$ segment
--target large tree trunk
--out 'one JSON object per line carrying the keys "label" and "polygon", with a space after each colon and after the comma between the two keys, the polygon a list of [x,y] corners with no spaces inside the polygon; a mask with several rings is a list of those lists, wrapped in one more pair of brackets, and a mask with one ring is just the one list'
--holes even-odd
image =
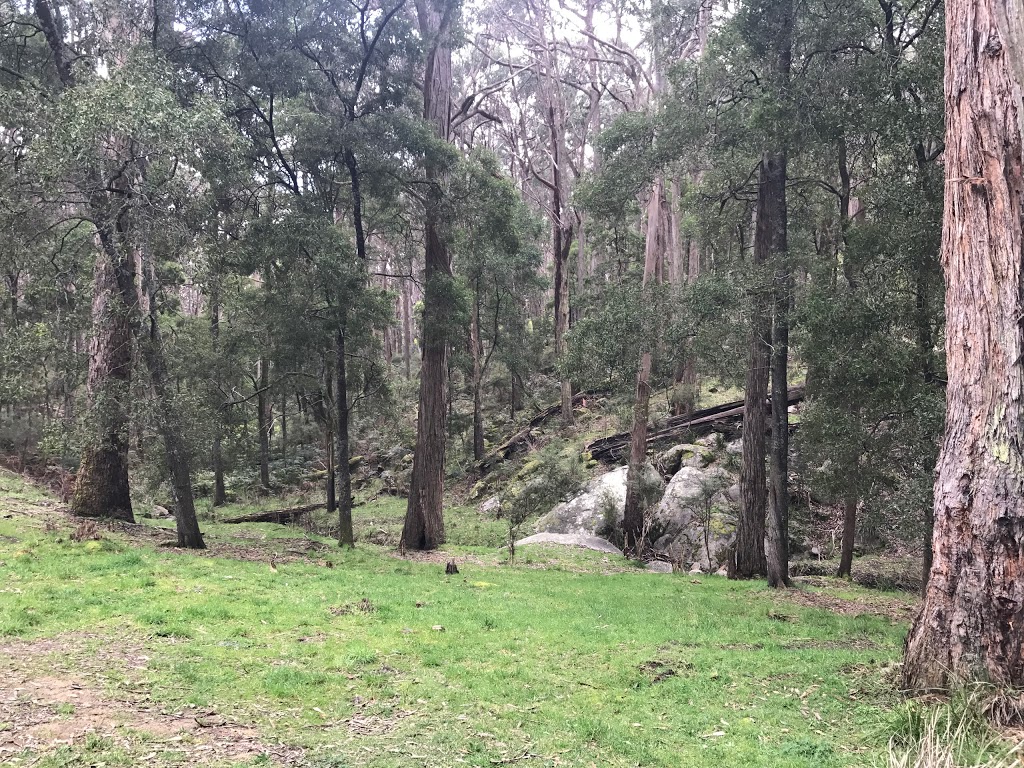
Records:
{"label": "large tree trunk", "polygon": [[148,314],[143,320],[131,308],[130,325],[136,332],[142,357],[146,364],[157,410],[157,428],[163,440],[166,461],[174,497],[174,513],[179,547],[203,549],[205,545],[198,525],[191,483],[191,460],[178,412],[174,405],[162,336],[158,322],[154,255],[148,251],[148,243],[138,250],[139,262],[142,266],[140,295],[135,273],[136,255],[128,248],[132,238],[143,234],[128,221],[107,215],[107,224],[98,228],[99,238],[113,264],[118,290],[125,307],[132,308],[145,305]]}
{"label": "large tree trunk", "polygon": [[134,522],[128,479],[128,418],[127,405],[130,387],[133,348],[129,314],[121,299],[112,263],[105,250],[101,248],[96,261],[92,310],[92,337],[90,341],[87,389],[90,410],[95,420],[91,439],[83,449],[71,505],[72,514],[84,517],[107,517]]}
{"label": "large tree trunk", "polygon": [[942,256],[947,286],[946,300],[947,402],[946,429],[937,467],[934,510],[933,563],[923,607],[907,638],[903,680],[906,690],[922,692],[980,681],[1019,688],[1024,682],[1024,467],[1020,439],[1024,410],[1024,333],[1021,326],[1024,175],[1020,82],[1013,72],[1023,66],[1021,42],[1006,15],[1020,19],[1019,7],[1008,0],[948,0],[946,64],[946,188]]}
{"label": "large tree trunk", "polygon": [[[653,364],[653,356],[650,348],[642,350],[638,370],[630,443],[630,456],[627,471],[626,495],[623,524],[624,550],[627,555],[639,557],[643,554],[644,503],[643,482],[647,460],[646,448],[650,398],[650,380]],[[646,247],[642,285],[646,288],[651,281],[657,279],[658,267],[663,258],[664,246],[662,219],[662,208],[664,200],[664,183],[659,175],[654,182],[648,206]]]}
{"label": "large tree trunk", "polygon": [[[437,186],[443,172],[431,164],[427,169],[427,179],[435,188],[428,192],[425,220],[425,288],[417,436],[407,511],[401,539],[401,547],[416,550],[436,549],[445,539],[442,510],[444,483],[447,419],[447,371],[452,293],[454,289],[450,254],[440,232],[442,211]],[[424,116],[444,141],[450,136],[452,72],[449,34],[455,7],[449,0],[417,0],[417,14],[422,37],[429,44],[424,82]]]}

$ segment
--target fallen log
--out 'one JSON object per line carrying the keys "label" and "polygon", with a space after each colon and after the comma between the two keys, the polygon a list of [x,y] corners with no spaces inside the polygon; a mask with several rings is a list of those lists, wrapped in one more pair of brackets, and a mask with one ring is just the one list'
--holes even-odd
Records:
{"label": "fallen log", "polygon": [[326,507],[326,503],[315,503],[308,505],[286,509],[270,510],[247,514],[226,519],[220,522],[232,524],[241,523],[267,523],[290,524],[294,523],[303,516],[313,511]]}
{"label": "fallen log", "polygon": [[[555,404],[537,413],[528,421],[526,426],[515,433],[501,445],[477,463],[476,468],[482,474],[486,474],[499,464],[513,456],[528,449],[532,442],[531,432],[541,426],[549,420],[560,414],[561,404]],[[574,409],[584,406],[586,401],[595,399],[601,393],[595,392],[582,392],[576,394],[572,399],[572,405]]]}
{"label": "fallen log", "polygon": [[[682,442],[684,438],[691,440],[715,432],[735,430],[742,421],[744,410],[744,401],[740,400],[697,411],[684,416],[671,417],[661,426],[648,428],[647,448],[672,440]],[[595,440],[587,446],[586,450],[593,459],[607,463],[615,463],[621,460],[629,449],[630,432],[624,432]],[[796,404],[804,400],[804,386],[790,388],[788,399],[789,406]]]}

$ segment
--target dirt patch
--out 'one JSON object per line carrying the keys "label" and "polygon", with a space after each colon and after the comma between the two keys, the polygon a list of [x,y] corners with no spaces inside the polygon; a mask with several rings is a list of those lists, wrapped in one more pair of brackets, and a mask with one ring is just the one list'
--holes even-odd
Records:
{"label": "dirt patch", "polygon": [[847,616],[871,615],[885,618],[895,623],[907,623],[915,617],[919,607],[918,600],[909,596],[905,598],[883,595],[873,595],[855,599],[843,598],[821,592],[817,592],[806,589],[791,589],[779,593],[779,597],[793,603],[808,607],[820,609]]}
{"label": "dirt patch", "polygon": [[[158,756],[164,765],[200,765],[251,760],[262,755],[277,765],[298,765],[303,750],[265,742],[254,728],[232,720],[231,716],[215,712],[169,712],[156,705],[130,682],[118,689],[115,697],[89,678],[100,679],[99,671],[115,665],[130,679],[145,670],[148,659],[140,646],[128,641],[94,647],[90,641],[101,639],[94,635],[69,635],[30,642],[17,641],[0,646],[0,669],[5,681],[0,693],[0,764],[15,755],[40,757],[61,747],[82,748],[99,740],[134,757],[136,764],[147,764]],[[82,668],[72,673],[65,668],[68,664]]]}

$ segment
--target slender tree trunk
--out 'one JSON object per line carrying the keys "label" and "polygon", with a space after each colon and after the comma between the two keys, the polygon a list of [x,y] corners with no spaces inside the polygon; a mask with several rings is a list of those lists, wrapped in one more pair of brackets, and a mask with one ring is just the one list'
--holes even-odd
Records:
{"label": "slender tree trunk", "polygon": [[771,349],[771,319],[769,291],[761,284],[763,277],[760,273],[766,263],[770,250],[771,231],[768,216],[763,210],[767,203],[768,169],[762,160],[759,176],[758,209],[753,256],[756,284],[753,289],[749,349],[742,430],[742,450],[740,474],[740,502],[735,549],[735,559],[730,568],[730,578],[751,578],[767,574],[764,545],[767,493],[765,472],[767,404]]}
{"label": "slender tree trunk", "polygon": [[[213,441],[211,454],[214,476],[213,506],[217,507],[226,504],[226,491],[222,443],[225,413],[219,408],[220,402],[216,403]],[[220,343],[220,294],[218,286],[214,286],[211,292],[210,303],[210,331],[214,354],[215,374],[219,385],[221,376]],[[213,397],[220,398],[220,386]]]}
{"label": "slender tree trunk", "polygon": [[288,454],[287,416],[288,396],[286,392],[282,392],[280,407],[281,438],[280,447],[280,455],[282,459],[286,459]]}
{"label": "slender tree trunk", "polygon": [[[425,219],[425,289],[417,437],[408,505],[401,540],[401,547],[416,550],[431,550],[443,544],[445,539],[442,509],[444,484],[447,424],[447,374],[451,294],[454,289],[450,254],[440,232],[442,221],[440,190],[436,188],[442,174],[441,170],[429,164],[426,177],[435,188],[429,191]],[[450,137],[452,72],[449,33],[455,9],[451,0],[417,0],[417,15],[422,36],[429,44],[424,82],[424,117],[446,142]]]}
{"label": "slender tree trunk", "polygon": [[[144,241],[138,261],[142,266],[141,285],[145,300],[140,297],[135,268],[137,255],[128,244],[143,233],[132,225],[130,208],[122,205],[117,215],[112,215],[100,198],[101,192],[95,192],[93,200],[93,210],[103,211],[103,224],[97,227],[98,238],[112,266],[118,292],[128,317],[128,326],[137,338],[142,357],[146,364],[157,410],[157,428],[163,439],[166,460],[175,499],[174,509],[179,547],[201,549],[205,547],[197,521],[191,484],[189,451],[185,442],[179,416],[173,402],[173,396],[157,314],[155,270],[152,254],[148,252],[148,243]],[[145,331],[135,308],[141,305],[148,308]],[[126,189],[129,201],[138,205],[145,204],[132,197],[130,190]]]}
{"label": "slender tree trunk", "polygon": [[270,486],[269,460],[270,454],[271,415],[271,399],[269,389],[269,362],[265,357],[261,357],[258,363],[257,408],[257,418],[259,445],[259,462],[260,484],[263,490],[269,490]]}
{"label": "slender tree trunk", "polygon": [[851,577],[855,541],[857,514],[858,499],[855,493],[850,492],[844,500],[844,518],[841,547],[841,554],[838,577],[847,578]]}
{"label": "slender tree trunk", "polygon": [[1024,65],[1019,5],[1008,0],[948,0],[946,7],[946,190],[942,252],[946,283],[947,412],[945,434],[937,466],[934,499],[933,563],[923,606],[908,636],[903,671],[904,688],[920,693],[982,681],[1017,689],[1024,685],[1024,457],[1021,452],[1020,432],[1024,414],[1024,333],[1020,320],[1024,298],[1022,260],[1024,201],[1024,157],[1022,151],[1021,71]]}
{"label": "slender tree trunk", "polygon": [[[324,412],[324,429],[327,458],[326,495],[327,512],[332,513],[337,511],[336,478],[336,449],[334,433],[337,415],[328,408]],[[334,403],[334,370],[337,365],[330,366],[330,357],[325,356],[325,384],[326,396],[325,403]]]}
{"label": "slender tree trunk", "polygon": [[772,257],[776,262],[774,285],[774,315],[772,325],[771,375],[771,406],[772,428],[771,432],[769,513],[767,521],[766,562],[769,587],[791,586],[789,575],[789,538],[788,533],[789,499],[788,457],[789,453],[788,380],[789,311],[792,280],[787,253],[786,154],[768,160],[773,212],[771,216],[773,231]]}
{"label": "slender tree trunk", "polygon": [[401,295],[402,307],[402,314],[403,332],[405,353],[404,354],[404,370],[406,379],[412,379],[413,339],[411,309],[411,288],[408,281],[403,281],[402,296]]}
{"label": "slender tree trunk", "polygon": [[[566,336],[569,329],[569,291],[568,258],[571,247],[572,227],[564,228],[558,222],[554,225],[555,293],[554,309],[555,315],[555,346],[556,354],[559,359],[563,359],[568,349]],[[572,382],[565,376],[560,384],[561,420],[566,425],[573,423],[572,394]],[[559,193],[555,192],[556,210],[560,210]]]}
{"label": "slender tree trunk", "polygon": [[471,322],[470,342],[473,365],[473,438],[474,461],[481,461],[485,454],[484,431],[482,404],[483,360],[483,345],[480,328],[480,309],[479,286],[477,286],[474,301]]}
{"label": "slender tree trunk", "polygon": [[[177,533],[177,546],[203,550],[205,546],[198,523],[191,483],[191,458],[178,412],[174,405],[157,312],[155,272],[151,254],[143,253],[142,283],[149,310],[147,331],[140,340],[140,349],[147,366],[159,416],[158,429],[163,439],[166,460],[171,477],[171,484],[175,499],[174,510]],[[135,295],[135,281],[123,280],[119,275],[119,282],[126,305],[130,299],[129,290]]]}
{"label": "slender tree trunk", "polygon": [[347,369],[345,327],[347,323],[343,322],[336,335],[337,421],[337,440],[336,461],[338,472],[338,487],[339,545],[354,547],[354,540],[352,510],[352,494],[350,454],[349,419],[350,418],[347,389]]}

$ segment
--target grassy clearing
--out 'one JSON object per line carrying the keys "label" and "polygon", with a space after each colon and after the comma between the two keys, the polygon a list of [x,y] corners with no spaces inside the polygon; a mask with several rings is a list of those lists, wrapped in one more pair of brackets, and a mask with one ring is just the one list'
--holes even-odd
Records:
{"label": "grassy clearing", "polygon": [[[837,766],[873,764],[885,759],[893,698],[887,674],[899,654],[905,626],[864,603],[840,614],[770,594],[761,584],[638,572],[622,560],[592,553],[526,548],[517,566],[499,565],[491,535],[500,522],[472,521],[464,509],[450,528],[460,553],[460,575],[446,578],[438,563],[404,561],[374,544],[343,552],[316,537],[297,538],[285,527],[208,525],[208,539],[216,547],[261,552],[264,559],[199,557],[155,546],[158,536],[104,532],[103,540],[73,542],[68,530],[19,513],[0,519],[0,645],[7,649],[5,664],[23,676],[92,674],[110,700],[135,707],[139,700],[168,713],[211,712],[257,729],[265,742],[302,750],[299,763],[314,766],[487,766],[504,764],[582,766]],[[194,764],[196,756],[168,749],[165,740],[96,738],[50,753],[38,765],[81,765]],[[358,511],[363,530],[397,525],[398,505],[390,501]],[[3,494],[24,493],[4,474]],[[27,765],[40,756],[27,752],[10,757]],[[250,764],[276,762],[270,751]],[[118,662],[118,648],[135,649]]]}

